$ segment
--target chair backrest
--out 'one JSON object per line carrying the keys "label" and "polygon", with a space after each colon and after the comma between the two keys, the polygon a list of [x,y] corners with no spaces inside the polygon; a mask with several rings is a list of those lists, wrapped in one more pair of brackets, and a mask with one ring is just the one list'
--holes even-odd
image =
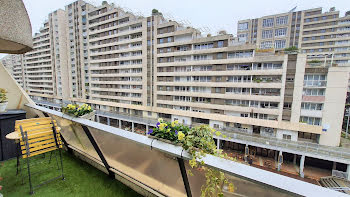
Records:
{"label": "chair backrest", "polygon": [[20,135],[20,144],[23,158],[31,157],[37,155],[58,149],[58,148],[62,148],[62,142],[60,136],[60,129],[57,125],[56,121],[48,117],[46,118],[37,118],[21,120],[16,121],[15,129]]}

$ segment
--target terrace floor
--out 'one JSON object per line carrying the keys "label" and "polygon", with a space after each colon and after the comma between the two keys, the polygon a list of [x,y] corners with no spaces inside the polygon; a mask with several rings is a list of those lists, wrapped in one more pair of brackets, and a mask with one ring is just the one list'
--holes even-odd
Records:
{"label": "terrace floor", "polygon": [[[38,197],[45,196],[72,196],[77,197],[100,196],[104,196],[108,197],[113,196],[123,197],[140,196],[140,195],[122,183],[114,179],[109,178],[108,175],[76,157],[64,151],[62,157],[64,170],[65,180],[56,180],[41,187],[34,190],[35,192],[33,196]],[[2,188],[0,192],[5,196],[17,197],[30,196],[28,178],[26,177],[23,185],[20,176],[16,176],[16,159],[12,159],[0,163],[0,184]],[[40,175],[41,176],[45,176],[54,177],[60,174],[56,169],[51,169]],[[42,164],[46,169],[48,161]],[[56,164],[54,158],[52,164]],[[34,182],[37,177],[34,176]]]}

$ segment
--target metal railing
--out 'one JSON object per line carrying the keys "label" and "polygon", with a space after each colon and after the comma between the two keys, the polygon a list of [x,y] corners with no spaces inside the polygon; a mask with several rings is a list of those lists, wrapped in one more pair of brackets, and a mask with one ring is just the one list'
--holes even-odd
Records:
{"label": "metal railing", "polygon": [[[134,184],[142,184],[161,194],[176,196],[199,196],[201,183],[204,181],[202,173],[193,169],[195,177],[187,177],[185,169],[190,167],[182,160],[188,160],[192,157],[180,146],[176,146],[167,143],[103,124],[80,118],[75,118],[59,112],[35,105],[27,104],[28,108],[43,112],[47,116],[54,118],[61,128],[62,135],[67,146],[93,160],[98,164],[105,167],[107,171],[110,175],[127,177],[135,180]],[[311,196],[346,196],[346,195],[326,188],[263,170],[240,163],[209,155],[205,155],[202,159],[207,166],[215,168],[227,174],[237,187],[233,195],[246,196],[258,194],[269,196],[288,196],[292,195]],[[164,177],[164,172],[168,175]]]}
{"label": "metal railing", "polygon": [[[244,144],[249,144],[254,145],[258,147],[265,147],[271,149],[278,150],[282,150],[286,152],[297,154],[330,161],[335,161],[347,164],[350,164],[350,154],[349,149],[340,147],[333,147],[316,144],[316,143],[300,141],[294,141],[279,139],[273,136],[267,137],[264,136],[251,134],[246,130],[238,128],[225,128],[221,129],[216,129],[222,131],[228,138],[223,139],[221,140],[232,141]],[[139,117],[134,115],[129,115],[119,114],[97,110],[96,115],[104,117],[112,118],[117,119],[128,120],[131,122],[140,123],[148,125],[153,126],[157,123],[157,120],[153,119]],[[59,104],[55,104],[45,101],[36,101],[37,103],[46,105],[58,108],[60,108]]]}
{"label": "metal railing", "polygon": [[336,170],[332,170],[332,177],[336,177],[342,179],[348,180],[348,174],[345,172]]}
{"label": "metal railing", "polygon": [[261,136],[255,136],[247,134],[239,133],[235,133],[224,131],[222,133],[228,137],[224,139],[219,137],[217,138],[229,141],[239,141],[244,144],[255,144],[259,147],[265,147],[270,149],[279,150],[283,150],[286,152],[294,153],[295,154],[304,155],[316,158],[327,160],[335,161],[343,163],[350,164],[350,154],[349,149],[339,147],[335,147],[325,146],[314,143],[298,141],[297,142],[286,140],[274,138],[270,138]]}

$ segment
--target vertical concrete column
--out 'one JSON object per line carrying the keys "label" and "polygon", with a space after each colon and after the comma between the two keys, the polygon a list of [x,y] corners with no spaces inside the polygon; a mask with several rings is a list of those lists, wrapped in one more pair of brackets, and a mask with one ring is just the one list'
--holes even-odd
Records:
{"label": "vertical concrete column", "polygon": [[121,130],[121,125],[122,123],[120,119],[119,120],[119,127]]}
{"label": "vertical concrete column", "polygon": [[347,180],[350,180],[350,164],[348,164],[347,167],[347,172],[346,170],[347,174]]}
{"label": "vertical concrete column", "polygon": [[134,132],[134,122],[132,122],[132,132]]}
{"label": "vertical concrete column", "polygon": [[97,114],[96,117],[96,122],[100,123],[100,118]]}
{"label": "vertical concrete column", "polygon": [[333,163],[332,170],[336,170],[336,164],[337,164],[334,160]]}
{"label": "vertical concrete column", "polygon": [[146,124],[146,135],[149,131],[149,126],[150,125]]}
{"label": "vertical concrete column", "polygon": [[293,164],[296,165],[296,163],[297,155],[295,153],[293,159]]}
{"label": "vertical concrete column", "polygon": [[303,171],[304,169],[305,155],[302,155],[300,161],[300,166],[299,171],[300,177],[304,178],[304,172]]}
{"label": "vertical concrete column", "polygon": [[220,149],[220,139],[217,139],[217,149]]}
{"label": "vertical concrete column", "polygon": [[276,149],[275,154],[275,161],[279,160],[278,159],[278,151]]}
{"label": "vertical concrete column", "polygon": [[283,161],[283,154],[282,153],[284,152],[280,151],[279,154],[278,159],[278,163],[277,170],[280,171],[281,169],[281,168]]}
{"label": "vertical concrete column", "polygon": [[111,118],[107,117],[107,125],[110,126],[110,119]]}
{"label": "vertical concrete column", "polygon": [[245,155],[244,158],[246,163],[248,161],[247,157],[248,159],[249,153],[249,148],[248,144],[246,144],[245,149]]}

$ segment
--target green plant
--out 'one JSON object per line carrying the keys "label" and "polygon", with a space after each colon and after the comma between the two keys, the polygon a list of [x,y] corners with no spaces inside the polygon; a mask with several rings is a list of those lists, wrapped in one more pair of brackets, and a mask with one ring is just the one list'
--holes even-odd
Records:
{"label": "green plant", "polygon": [[6,94],[9,93],[5,90],[7,89],[0,88],[0,103],[4,103],[7,102],[7,98]]}
{"label": "green plant", "polygon": [[89,113],[93,111],[90,105],[84,104],[80,106],[77,104],[75,105],[71,104],[66,105],[68,106],[62,107],[62,111],[63,113],[77,117],[82,116]]}
{"label": "green plant", "polygon": [[163,14],[156,9],[152,9],[152,16],[157,15],[161,15]]}
{"label": "green plant", "polygon": [[308,63],[321,63],[323,61],[317,60],[310,60],[312,61],[308,61]]}
{"label": "green plant", "polygon": [[294,46],[290,46],[292,47],[285,48],[284,51],[291,52],[298,51],[298,47]]}
{"label": "green plant", "polygon": [[165,139],[166,140],[170,140],[171,142],[178,143],[180,142],[178,138],[178,137],[180,131],[180,135],[185,134],[183,135],[187,135],[187,132],[190,130],[189,127],[183,125],[178,123],[178,121],[176,120],[172,122],[167,122],[165,121],[161,118],[159,118],[155,128],[149,130],[148,134],[157,138]]}
{"label": "green plant", "polygon": [[[224,173],[216,169],[206,167],[202,159],[206,154],[210,154],[216,156],[227,159],[234,160],[226,154],[222,154],[222,150],[218,150],[216,146],[213,137],[214,132],[219,137],[221,133],[212,128],[207,125],[201,125],[190,129],[187,135],[181,139],[178,139],[183,143],[182,147],[186,150],[191,154],[192,158],[189,162],[191,168],[199,168],[205,171],[206,182],[201,188],[201,197],[217,196],[223,196],[222,189],[223,185],[227,185],[230,192],[234,192],[234,187],[232,183],[229,183],[228,179],[225,177]],[[188,170],[189,175],[193,176],[191,170]],[[223,135],[222,137],[227,138]]]}
{"label": "green plant", "polygon": [[255,78],[252,80],[257,83],[261,83],[263,81],[261,79]]}

